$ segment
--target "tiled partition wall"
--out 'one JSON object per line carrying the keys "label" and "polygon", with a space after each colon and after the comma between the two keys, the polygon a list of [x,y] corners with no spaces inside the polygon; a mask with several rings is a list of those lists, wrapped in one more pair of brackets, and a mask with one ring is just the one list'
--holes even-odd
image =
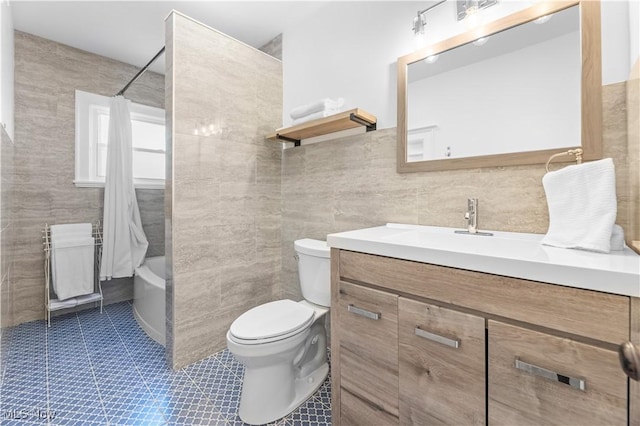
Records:
{"label": "tiled partition wall", "polygon": [[[14,229],[14,223],[12,215],[13,187],[13,167],[15,146],[13,142],[2,126],[0,126],[0,247],[0,330],[14,323],[13,322],[12,283],[13,255],[13,243],[16,235]],[[4,352],[0,352],[0,358],[3,358]],[[0,347],[0,351],[4,348]]]}
{"label": "tiled partition wall", "polygon": [[[167,74],[167,114],[172,127],[168,131],[168,145],[173,159],[168,165],[165,214],[167,222],[167,320],[168,340],[167,351],[171,366],[178,368],[203,358],[226,347],[225,335],[232,321],[249,308],[279,297],[281,292],[281,233],[281,144],[265,142],[264,136],[280,125],[282,113],[282,66],[281,61],[175,12],[168,17],[166,24]],[[208,129],[213,125],[213,133],[206,137],[199,129],[204,125]]]}
{"label": "tiled partition wall", "polygon": [[[544,165],[490,168],[403,174],[396,173],[396,129],[392,128],[364,134],[285,150],[283,154],[283,231],[282,248],[284,295],[295,300],[300,298],[296,267],[293,257],[293,240],[304,237],[324,239],[328,233],[381,225],[391,222],[431,225],[463,228],[466,224],[463,218],[468,197],[479,197],[479,225],[481,229],[488,229],[521,232],[546,233],[548,224],[548,211],[541,180],[545,172]],[[638,166],[629,167],[627,154],[626,85],[624,82],[603,87],[604,140],[604,157],[613,157],[616,168],[618,207],[618,223],[628,231],[630,220],[628,196],[631,170]],[[638,180],[634,184],[637,191]]]}
{"label": "tiled partition wall", "polygon": [[[13,203],[15,242],[15,261],[12,269],[13,323],[19,323],[44,317],[44,294],[43,261],[41,231],[45,223],[94,222],[102,217],[103,190],[96,188],[76,188],[73,183],[74,175],[75,129],[75,89],[110,96],[122,89],[139,68],[21,32],[15,32],[15,152],[13,184]],[[163,190],[138,190],[138,194],[143,224],[150,242],[150,254],[163,254],[164,248]],[[128,90],[126,97],[135,102],[164,108],[164,76],[148,72]],[[103,288],[107,303],[132,298],[132,279],[121,279],[104,284]]]}

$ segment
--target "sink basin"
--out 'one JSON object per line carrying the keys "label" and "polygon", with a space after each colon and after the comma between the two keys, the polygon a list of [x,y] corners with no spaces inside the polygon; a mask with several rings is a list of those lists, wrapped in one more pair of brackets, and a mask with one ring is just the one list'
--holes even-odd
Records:
{"label": "sink basin", "polygon": [[640,297],[640,257],[629,249],[607,254],[551,247],[540,245],[543,235],[537,234],[491,231],[493,236],[483,236],[455,233],[456,229],[452,228],[389,223],[383,226],[327,235],[327,245],[341,249],[487,273],[631,296]]}
{"label": "sink basin", "polygon": [[[542,236],[531,234],[492,232],[492,236],[456,233],[456,229],[433,227],[418,227],[381,237],[382,240],[397,244],[429,248],[436,248],[440,250],[483,254],[508,255],[516,244],[529,250],[538,250]],[[392,225],[387,227],[395,229]]]}

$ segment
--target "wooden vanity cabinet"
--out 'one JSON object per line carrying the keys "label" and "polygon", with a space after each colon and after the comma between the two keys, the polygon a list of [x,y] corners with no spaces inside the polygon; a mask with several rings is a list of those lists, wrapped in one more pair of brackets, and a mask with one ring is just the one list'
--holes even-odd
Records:
{"label": "wooden vanity cabinet", "polygon": [[333,424],[382,425],[400,424],[503,425],[629,425],[628,405],[629,399],[628,381],[618,364],[616,346],[630,336],[630,297],[523,280],[341,250],[332,249],[332,346]]}
{"label": "wooden vanity cabinet", "polygon": [[484,318],[401,297],[398,300],[399,328],[399,367],[400,423],[407,425],[453,424],[458,425],[485,425],[485,322]]}
{"label": "wooden vanity cabinet", "polygon": [[356,424],[368,425],[377,424],[398,424],[398,310],[397,295],[341,281],[339,285],[340,301],[337,311],[341,332],[339,357],[342,368],[340,377],[341,399],[341,423],[345,425]]}
{"label": "wooden vanity cabinet", "polygon": [[536,424],[542,421],[547,425],[623,425],[627,423],[627,380],[619,365],[616,352],[598,347],[512,325],[488,320],[489,422],[493,425],[509,425]]}

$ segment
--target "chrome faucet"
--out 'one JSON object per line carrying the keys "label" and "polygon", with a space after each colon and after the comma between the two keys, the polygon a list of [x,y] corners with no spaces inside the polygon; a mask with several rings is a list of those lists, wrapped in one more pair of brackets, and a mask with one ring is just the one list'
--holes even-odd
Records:
{"label": "chrome faucet", "polygon": [[478,232],[478,198],[469,198],[467,202],[467,211],[464,216],[467,222],[467,231],[457,230],[454,233],[475,235],[484,236],[491,236],[494,234],[487,232]]}
{"label": "chrome faucet", "polygon": [[468,198],[468,206],[467,211],[464,216],[467,221],[467,227],[469,233],[473,234],[477,233],[477,212],[478,200],[475,198]]}

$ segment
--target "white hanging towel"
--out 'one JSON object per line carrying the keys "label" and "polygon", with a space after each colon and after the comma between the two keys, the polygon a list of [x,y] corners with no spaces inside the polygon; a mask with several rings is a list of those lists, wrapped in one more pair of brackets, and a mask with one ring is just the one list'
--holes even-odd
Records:
{"label": "white hanging towel", "polygon": [[116,96],[111,100],[104,201],[103,234],[103,248],[100,272],[100,280],[132,276],[135,268],[141,265],[144,259],[148,245],[142,226],[133,181],[132,154],[132,140],[131,121],[129,109],[129,101],[121,96]]}
{"label": "white hanging towel", "polygon": [[[76,223],[78,224],[73,224],[51,225],[50,229],[51,243],[52,247],[51,256],[51,279],[54,290],[57,293],[56,289],[57,283],[56,254],[56,250],[53,250],[53,246],[58,242],[71,239],[75,239],[90,238],[92,235],[92,227],[91,223]],[[91,262],[93,267],[93,259]]]}
{"label": "white hanging towel", "polygon": [[568,166],[560,170],[547,173],[542,180],[548,204],[549,214],[549,229],[542,241],[543,244],[557,247],[579,249],[608,253],[611,248],[611,240],[613,229],[617,214],[617,202],[615,184],[615,171],[612,159],[608,158],[602,160],[576,165]]}
{"label": "white hanging towel", "polygon": [[94,257],[95,241],[93,237],[57,239],[52,237],[52,275],[53,288],[59,300],[63,300],[93,293],[94,291]]}

